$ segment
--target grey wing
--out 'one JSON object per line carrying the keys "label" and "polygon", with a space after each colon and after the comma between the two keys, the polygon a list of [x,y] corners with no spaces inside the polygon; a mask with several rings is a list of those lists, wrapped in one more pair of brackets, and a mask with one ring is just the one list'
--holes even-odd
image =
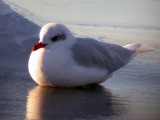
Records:
{"label": "grey wing", "polygon": [[110,74],[111,73],[118,69],[127,63],[130,59],[133,53],[133,51],[131,51],[122,47],[118,45],[107,43],[100,42],[93,39],[87,38],[77,38],[77,42],[75,44],[72,48],[73,56],[74,59],[77,63],[86,67],[96,67],[105,69],[107,68]]}

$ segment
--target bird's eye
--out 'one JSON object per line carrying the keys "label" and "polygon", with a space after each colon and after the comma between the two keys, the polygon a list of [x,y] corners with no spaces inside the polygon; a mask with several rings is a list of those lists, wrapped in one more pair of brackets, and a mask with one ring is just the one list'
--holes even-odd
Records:
{"label": "bird's eye", "polygon": [[52,41],[54,42],[60,39],[60,36],[57,35],[57,36],[52,37],[51,40]]}
{"label": "bird's eye", "polygon": [[57,35],[51,38],[51,41],[54,42],[60,40],[64,40],[66,38],[65,34],[60,34],[62,35]]}

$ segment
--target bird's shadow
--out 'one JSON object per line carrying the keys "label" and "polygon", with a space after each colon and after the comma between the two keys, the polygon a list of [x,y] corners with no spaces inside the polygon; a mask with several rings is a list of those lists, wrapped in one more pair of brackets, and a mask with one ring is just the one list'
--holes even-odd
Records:
{"label": "bird's shadow", "polygon": [[124,109],[123,105],[119,99],[115,95],[114,97],[110,91],[111,90],[106,89],[103,87],[99,85],[96,86],[88,88],[63,88],[43,87],[39,86],[34,88],[29,91],[27,99],[26,110],[26,116],[27,120],[31,120],[34,119],[39,120],[43,119],[47,120],[54,119],[58,120],[59,119],[63,119],[67,120],[67,119],[88,118],[99,118],[99,116],[104,117],[110,117],[116,115],[120,115]]}

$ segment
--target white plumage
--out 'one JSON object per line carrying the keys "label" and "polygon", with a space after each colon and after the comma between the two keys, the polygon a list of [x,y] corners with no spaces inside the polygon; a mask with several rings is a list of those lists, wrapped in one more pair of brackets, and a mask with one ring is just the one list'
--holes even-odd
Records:
{"label": "white plumage", "polygon": [[30,56],[28,67],[29,68],[29,72],[34,81],[41,85],[51,86],[68,87],[72,87],[85,85],[95,83],[99,83],[103,82],[116,70],[122,67],[128,63],[131,59],[136,50],[140,47],[140,44],[133,44],[122,47],[122,46],[104,42],[100,42],[90,38],[78,38],[74,37],[70,31],[64,26],[60,24],[53,23],[49,23],[43,27],[40,32],[40,39],[39,43],[34,46],[32,52]]}

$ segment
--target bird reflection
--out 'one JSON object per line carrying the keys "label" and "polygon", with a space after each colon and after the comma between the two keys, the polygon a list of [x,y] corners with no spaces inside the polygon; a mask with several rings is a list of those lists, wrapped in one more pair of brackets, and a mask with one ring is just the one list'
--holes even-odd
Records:
{"label": "bird reflection", "polygon": [[29,91],[27,100],[26,115],[27,120],[47,120],[54,119],[58,120],[65,119],[88,118],[93,118],[95,119],[100,117],[108,117],[114,115],[120,115],[123,107],[119,107],[124,105],[120,104],[120,100],[117,100],[117,97],[113,96],[109,90],[101,86],[95,86],[91,88],[63,88],[59,89],[61,88],[43,87],[39,86]]}

